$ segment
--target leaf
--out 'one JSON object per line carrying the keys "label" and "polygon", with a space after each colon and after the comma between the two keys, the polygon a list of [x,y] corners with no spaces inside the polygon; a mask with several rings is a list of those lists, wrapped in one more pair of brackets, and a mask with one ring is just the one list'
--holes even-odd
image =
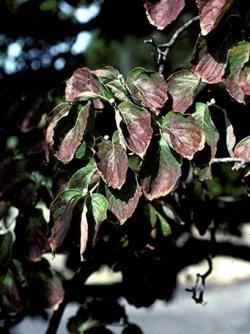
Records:
{"label": "leaf", "polygon": [[97,153],[98,160],[97,164],[100,174],[104,181],[110,187],[120,189],[125,182],[127,173],[128,165],[128,159],[127,155],[126,150],[120,142],[119,137],[116,132],[113,136],[112,142],[103,138],[102,138],[101,142],[97,145],[98,150]]}
{"label": "leaf", "polygon": [[89,230],[88,226],[87,213],[88,209],[87,208],[86,200],[84,200],[83,208],[81,216],[80,227],[80,253],[81,261],[83,261],[83,254],[86,249],[88,241],[88,236],[89,236],[88,232]]}
{"label": "leaf", "polygon": [[90,160],[87,164],[87,165],[76,171],[69,180],[67,188],[70,189],[79,189],[84,194],[86,194],[89,186],[93,177],[97,170],[97,167],[96,163],[94,159],[90,159]]}
{"label": "leaf", "polygon": [[70,104],[67,102],[65,102],[58,105],[54,108],[52,112],[53,112],[55,116],[52,119],[52,120],[49,125],[46,132],[45,143],[46,141],[46,155],[48,161],[49,151],[50,150],[54,151],[53,150],[54,140],[54,132],[57,125],[60,120],[65,117],[68,116],[70,108]]}
{"label": "leaf", "polygon": [[134,100],[139,103],[146,108],[148,108],[158,115],[159,111],[158,108],[163,108],[168,98],[167,93],[167,85],[165,81],[162,76],[158,73],[150,71],[146,71],[145,69],[141,68],[136,68],[128,73],[126,82]]}
{"label": "leaf", "polygon": [[202,82],[207,82],[205,83],[213,84],[220,83],[222,80],[225,70],[226,65],[223,63],[218,63],[209,53],[205,53],[200,59],[197,65],[193,67],[192,72],[193,70],[193,73],[201,78]]}
{"label": "leaf", "polygon": [[191,115],[196,119],[198,123],[200,128],[202,128],[202,129],[205,134],[205,139],[206,143],[210,146],[211,152],[210,161],[215,158],[217,150],[217,146],[219,138],[219,134],[212,120],[210,112],[208,107],[207,104],[202,103],[198,102],[197,104],[196,102],[196,112]]}
{"label": "leaf", "polygon": [[150,204],[149,203],[146,207],[146,213],[148,216],[151,223],[152,227],[155,227],[159,222],[159,226],[163,236],[166,237],[170,235],[171,234],[171,230],[170,226],[164,217]]}
{"label": "leaf", "polygon": [[140,108],[133,103],[129,101],[124,101],[118,105],[116,113],[116,120],[118,128],[120,128],[129,149],[138,155],[142,157],[144,156],[149,145],[153,132],[151,125],[151,116],[149,112],[144,108]]}
{"label": "leaf", "polygon": [[1,249],[0,256],[0,266],[1,268],[8,267],[12,258],[12,253],[13,239],[13,235],[9,230],[7,233],[0,235],[0,251]]}
{"label": "leaf", "polygon": [[228,55],[227,55],[229,75],[227,77],[225,81],[226,88],[229,93],[234,99],[240,103],[245,103],[245,95],[250,96],[250,68],[248,67],[244,68],[245,64],[249,62],[250,56],[250,42],[242,42],[228,51]]}
{"label": "leaf", "polygon": [[233,153],[234,157],[239,158],[247,162],[250,162],[250,136],[243,138],[235,147]]}
{"label": "leaf", "polygon": [[126,182],[123,187],[120,191],[114,190],[109,189],[111,188],[106,187],[106,197],[108,201],[108,209],[114,214],[121,224],[125,223],[126,220],[131,217],[138,204],[140,198],[142,194],[141,188],[138,184],[137,180],[133,176],[132,180],[128,177]]}
{"label": "leaf", "polygon": [[184,113],[187,109],[193,102],[193,98],[195,91],[198,87],[200,80],[198,76],[194,74],[189,70],[182,70],[173,74],[167,81],[169,94],[173,97],[173,109],[175,112]]}
{"label": "leaf", "polygon": [[5,310],[3,311],[7,315],[15,315],[22,311],[23,307],[22,301],[19,293],[15,278],[11,270],[10,269],[5,273],[0,275],[0,284],[1,298],[1,311]]}
{"label": "leaf", "polygon": [[205,136],[201,126],[199,126],[198,122],[191,116],[186,116],[172,112],[169,112],[164,118],[162,122],[162,129],[164,133],[164,136],[172,148],[176,151],[182,156],[190,160],[192,160],[195,153],[203,149],[205,142]]}
{"label": "leaf", "polygon": [[82,107],[80,107],[76,121],[74,127],[70,129],[61,142],[59,148],[55,154],[58,160],[62,161],[65,164],[69,163],[72,160],[77,149],[80,145],[83,139],[86,130],[89,113],[91,104],[92,103],[88,102]]}
{"label": "leaf", "polygon": [[125,86],[123,80],[123,76],[119,73],[120,72],[111,66],[106,66],[93,72],[99,79],[119,101],[123,101],[128,98],[128,92]]}
{"label": "leaf", "polygon": [[17,221],[16,232],[16,242],[15,240],[16,245],[24,255],[25,258],[31,261],[39,261],[44,253],[49,249],[48,238],[47,240],[48,232],[48,226],[45,220],[41,209],[34,208],[29,210],[28,214],[24,214],[18,217]]}
{"label": "leaf", "polygon": [[199,11],[200,15],[200,20],[201,32],[204,36],[211,32],[216,26],[223,15],[228,9],[230,6],[232,2],[232,0],[198,0]]}
{"label": "leaf", "polygon": [[165,196],[171,192],[176,186],[177,182],[181,175],[181,162],[176,158],[174,154],[171,150],[167,141],[163,136],[161,136],[158,145],[158,150],[154,150],[155,156],[149,155],[151,156],[147,157],[151,163],[153,160],[153,169],[151,172],[146,165],[147,161],[146,159],[144,164],[146,172],[145,175],[142,172],[142,180],[141,182],[143,191],[146,198],[151,201],[154,199]]}
{"label": "leaf", "polygon": [[233,149],[236,143],[236,137],[235,139],[234,129],[229,119],[228,119],[226,111],[224,109],[220,109],[224,112],[223,113],[225,121],[226,133],[226,144],[228,151],[231,157],[232,155],[233,157]]}
{"label": "leaf", "polygon": [[49,240],[49,244],[53,252],[60,246],[65,238],[69,228],[75,206],[80,198],[82,197],[82,192],[77,189],[69,189],[60,193],[52,203],[50,209],[51,214],[51,218],[54,224],[52,230],[52,234]]}
{"label": "leaf", "polygon": [[97,224],[105,220],[107,217],[108,202],[106,198],[101,194],[97,193],[93,193],[92,195],[91,193],[91,206],[94,219],[96,223]]}
{"label": "leaf", "polygon": [[184,7],[185,5],[185,0],[161,0],[155,1],[149,0],[145,0],[144,5],[148,19],[151,24],[155,26],[159,29],[163,29],[168,25],[175,20]]}
{"label": "leaf", "polygon": [[69,101],[79,100],[84,101],[91,99],[103,98],[108,100],[112,97],[104,87],[99,81],[97,77],[93,74],[89,68],[84,67],[77,69],[66,83],[65,98]]}

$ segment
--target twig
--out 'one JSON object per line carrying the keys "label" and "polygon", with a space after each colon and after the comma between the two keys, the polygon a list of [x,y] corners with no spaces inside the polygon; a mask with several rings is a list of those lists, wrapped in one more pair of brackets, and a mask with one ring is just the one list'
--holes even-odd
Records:
{"label": "twig", "polygon": [[233,169],[238,170],[247,166],[250,164],[249,161],[247,161],[241,158],[229,157],[225,157],[227,158],[215,158],[211,160],[211,164],[216,163],[233,163],[235,164],[233,168]]}
{"label": "twig", "polygon": [[201,304],[203,304],[204,300],[204,294],[205,290],[206,282],[207,277],[211,274],[213,269],[212,262],[212,258],[213,257],[209,256],[207,258],[208,265],[208,269],[203,275],[199,273],[196,274],[196,281],[195,286],[194,286],[190,289],[186,289],[186,291],[191,292],[192,292],[192,299],[194,299],[196,303]]}
{"label": "twig", "polygon": [[185,23],[179,28],[176,31],[169,41],[169,42],[161,44],[156,43],[154,38],[147,40],[143,41],[152,45],[156,48],[158,54],[157,58],[157,62],[159,67],[159,73],[162,74],[164,73],[165,62],[166,62],[170,49],[175,43],[176,41],[183,32],[192,24],[196,21],[199,20],[199,15],[192,18]]}

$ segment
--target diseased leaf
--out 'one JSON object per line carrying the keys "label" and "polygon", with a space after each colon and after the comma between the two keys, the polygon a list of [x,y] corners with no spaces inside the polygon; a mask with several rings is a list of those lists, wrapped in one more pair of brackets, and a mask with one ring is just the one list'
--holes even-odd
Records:
{"label": "diseased leaf", "polygon": [[62,161],[64,164],[68,163],[72,160],[77,149],[80,145],[83,139],[86,130],[89,114],[91,103],[87,102],[88,103],[79,109],[77,118],[74,127],[70,129],[68,133],[65,136],[60,144],[59,148],[55,154],[58,160]]}
{"label": "diseased leaf", "polygon": [[52,112],[53,112],[54,116],[49,125],[46,132],[45,143],[46,141],[46,156],[48,161],[49,151],[50,150],[52,150],[53,152],[54,138],[54,132],[57,125],[60,120],[65,117],[68,116],[70,108],[70,104],[68,102],[64,102],[55,107]]}
{"label": "diseased leaf", "polygon": [[[149,171],[146,167],[146,175],[142,175],[142,180],[141,182],[143,191],[146,198],[151,201],[154,199],[164,196],[168,194],[174,189],[181,174],[181,161],[179,161],[171,150],[167,141],[162,135],[159,141],[159,146],[157,151],[155,151],[155,156],[146,157],[154,162],[152,171]],[[145,160],[145,164],[148,162]]]}
{"label": "diseased leaf", "polygon": [[112,190],[106,186],[105,190],[108,203],[108,208],[117,218],[122,225],[126,220],[131,217],[138,204],[140,198],[142,194],[141,188],[134,176],[132,180],[128,177],[126,182],[121,190],[117,191],[118,190]]}
{"label": "diseased leaf", "polygon": [[86,249],[88,241],[88,235],[89,237],[88,230],[89,232],[88,223],[87,214],[88,208],[87,210],[86,200],[84,200],[84,202],[81,216],[80,229],[80,255],[82,262],[83,260],[83,254]]}
{"label": "diseased leaf", "polygon": [[128,148],[139,156],[143,157],[149,145],[153,132],[151,125],[151,116],[149,112],[145,109],[139,107],[133,103],[129,101],[124,101],[118,105],[116,113],[116,120],[118,128],[121,130],[127,144]]}
{"label": "diseased leaf", "polygon": [[225,121],[225,125],[226,129],[225,128],[226,134],[226,144],[228,151],[231,157],[232,155],[233,157],[233,149],[236,143],[236,138],[234,133],[234,129],[230,121],[227,116],[226,110],[222,109]]}
{"label": "diseased leaf", "polygon": [[195,119],[191,116],[186,116],[172,112],[169,112],[164,118],[162,122],[162,127],[165,137],[172,148],[176,151],[182,156],[190,160],[193,159],[194,154],[204,148],[205,140],[205,135],[201,127]]}
{"label": "diseased leaf", "polygon": [[211,32],[216,26],[223,15],[230,6],[232,2],[232,0],[198,0],[200,19],[201,32],[204,36]]}
{"label": "diseased leaf", "polygon": [[77,189],[68,189],[58,194],[58,195],[52,203],[50,210],[51,214],[51,218],[53,222],[52,234],[49,240],[49,244],[53,252],[61,245],[68,231],[72,217],[75,206],[78,201],[82,196],[82,192]]}
{"label": "diseased leaf", "polygon": [[97,224],[105,220],[107,217],[108,202],[106,198],[101,194],[97,193],[93,193],[92,195],[91,193],[91,206],[94,219]]}
{"label": "diseased leaf", "polygon": [[91,159],[87,164],[87,165],[76,171],[69,180],[67,188],[70,189],[77,189],[81,190],[83,194],[87,194],[88,188],[91,182],[92,178],[96,172],[97,171],[97,167],[96,163],[94,159]]}
{"label": "diseased leaf", "polygon": [[193,73],[200,77],[202,81],[211,84],[215,84],[221,82],[224,74],[226,65],[223,63],[218,63],[209,53],[205,53],[200,59],[197,65],[193,67]]}
{"label": "diseased leaf", "polygon": [[240,103],[246,103],[245,99],[245,95],[250,96],[250,67],[245,67],[244,69],[245,64],[249,62],[250,56],[250,42],[242,42],[228,51],[228,66],[229,74],[225,81],[226,88],[229,93],[234,99]]}
{"label": "diseased leaf", "polygon": [[145,0],[144,5],[148,19],[151,24],[155,26],[159,29],[163,29],[168,25],[175,20],[184,7],[185,5],[185,0],[161,0],[155,1],[149,0]]}
{"label": "diseased leaf", "polygon": [[66,83],[65,98],[69,101],[79,100],[83,101],[93,99],[103,98],[107,100],[111,99],[112,97],[98,79],[91,71],[88,67],[85,67],[77,69]]}
{"label": "diseased leaf", "polygon": [[239,158],[247,162],[250,162],[250,136],[247,137],[243,139],[235,146],[233,154],[234,154],[234,157]]}
{"label": "diseased leaf", "polygon": [[136,68],[128,73],[126,82],[134,100],[139,103],[146,108],[148,108],[157,114],[160,113],[158,109],[163,107],[168,98],[167,93],[167,85],[165,81],[162,76],[158,73],[150,71],[147,71],[142,68]]}
{"label": "diseased leaf", "polygon": [[120,72],[111,66],[106,66],[93,72],[99,79],[109,90],[114,96],[114,97],[120,101],[123,101],[128,98],[128,91],[127,91],[123,81],[123,76],[119,73]]}
{"label": "diseased leaf", "polygon": [[198,123],[200,128],[202,128],[202,129],[205,134],[205,139],[206,143],[210,146],[211,152],[210,161],[214,158],[215,158],[217,150],[217,145],[219,138],[219,134],[212,120],[210,112],[208,107],[207,104],[202,103],[198,102],[200,103],[196,103],[196,112],[191,115],[196,119]]}
{"label": "diseased leaf", "polygon": [[195,90],[197,89],[200,82],[200,80],[198,76],[194,74],[189,70],[182,70],[173,74],[167,81],[169,94],[173,97],[173,109],[175,112],[184,113],[193,102],[193,98]]}
{"label": "diseased leaf", "polygon": [[117,136],[117,132],[113,137],[112,142],[103,138],[102,138],[101,142],[97,145],[98,150],[97,153],[98,160],[97,165],[101,176],[108,186],[115,188],[120,189],[125,182],[127,173],[128,165],[128,159],[127,155],[126,150],[121,143],[118,135]]}

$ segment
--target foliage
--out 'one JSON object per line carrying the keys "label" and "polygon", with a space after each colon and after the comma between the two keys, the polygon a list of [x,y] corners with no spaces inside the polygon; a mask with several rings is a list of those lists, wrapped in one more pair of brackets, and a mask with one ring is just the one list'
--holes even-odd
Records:
{"label": "foliage", "polygon": [[[250,69],[249,65],[250,43],[240,39],[232,40],[223,36],[218,49],[211,42],[231,14],[232,1],[226,0],[196,1],[200,27],[196,28],[197,39],[189,66],[170,72],[166,67],[168,52],[184,29],[179,29],[169,43],[161,44],[151,40],[157,56],[158,72],[139,67],[134,68],[125,76],[112,66],[106,66],[93,70],[85,66],[76,69],[67,81],[64,100],[57,96],[46,107],[49,115],[45,127],[43,120],[34,118],[33,128],[45,130],[45,136],[40,132],[31,151],[27,153],[24,146],[8,142],[10,154],[1,156],[0,213],[0,264],[0,310],[2,318],[13,322],[32,312],[40,313],[46,308],[62,309],[70,300],[77,300],[82,304],[75,317],[69,319],[68,328],[70,333],[111,332],[105,326],[110,323],[122,323],[124,333],[141,333],[140,328],[128,321],[124,309],[115,299],[121,295],[136,306],[152,304],[156,298],[169,299],[174,289],[177,273],[188,264],[216,255],[213,240],[208,248],[192,249],[194,228],[202,236],[212,230],[239,233],[239,224],[246,222],[249,186],[250,138],[248,133],[241,132],[242,124],[230,122],[231,109],[239,110],[239,115],[231,117],[233,121],[244,113],[250,96]],[[87,291],[79,296],[78,289],[93,271],[104,265],[109,265],[113,270],[122,272],[121,290],[115,295],[93,296]],[[149,22],[159,29],[163,29],[176,20],[185,8],[185,1],[157,0],[144,0],[144,6]],[[53,270],[43,255],[49,252],[67,254],[67,266],[75,274],[70,281]],[[56,1],[41,1],[39,10],[56,12]],[[41,102],[32,104],[32,112],[44,110]],[[44,214],[50,207],[50,223],[46,222]],[[56,330],[53,316],[48,333]],[[24,134],[28,128],[24,121],[21,127]],[[187,29],[194,21],[182,26]],[[181,239],[188,234],[186,243]]]}

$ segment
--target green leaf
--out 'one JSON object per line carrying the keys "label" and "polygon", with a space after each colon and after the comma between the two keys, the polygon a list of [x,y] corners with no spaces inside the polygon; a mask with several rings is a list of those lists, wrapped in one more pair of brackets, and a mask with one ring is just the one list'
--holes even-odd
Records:
{"label": "green leaf", "polygon": [[162,129],[165,137],[171,147],[182,156],[190,160],[192,160],[195,153],[203,149],[205,142],[205,136],[202,128],[194,118],[191,115],[185,116],[178,113],[170,112],[162,119]]}
{"label": "green leaf", "polygon": [[250,70],[249,66],[243,67],[249,62],[250,56],[250,42],[242,42],[237,45],[228,51],[227,59],[228,61],[228,65],[227,70],[228,68],[229,74],[225,81],[226,88],[229,93],[234,99],[240,103],[246,103],[246,99],[245,96],[250,96]]}
{"label": "green leaf", "polygon": [[52,203],[50,209],[51,214],[51,218],[53,222],[52,234],[49,239],[49,243],[51,248],[53,252],[60,246],[65,238],[69,228],[73,214],[73,211],[78,201],[82,196],[82,192],[77,189],[68,189],[58,194],[58,195]]}
{"label": "green leaf", "polygon": [[91,103],[87,102],[84,106],[80,106],[78,113],[78,115],[74,126],[70,129],[61,142],[59,148],[55,154],[58,160],[62,161],[65,164],[70,162],[73,158],[76,151],[82,142],[87,126]]}
{"label": "green leaf", "polygon": [[144,108],[140,108],[132,102],[128,101],[124,101],[118,105],[116,113],[116,119],[117,125],[120,131],[124,138],[129,149],[141,157],[144,156],[149,145],[153,132],[151,125],[151,116],[149,112]]}
{"label": "green leaf", "polygon": [[[153,154],[149,154],[146,158],[144,163],[142,169],[141,181],[142,187],[146,198],[151,201],[154,199],[165,196],[171,192],[176,186],[177,182],[181,175],[181,162],[174,154],[171,150],[167,141],[163,136],[161,136],[156,149],[155,147]],[[148,161],[151,165],[151,168],[147,167]]]}
{"label": "green leaf", "polygon": [[93,193],[92,195],[91,193],[91,206],[94,219],[97,224],[105,220],[107,217],[108,202],[106,198],[101,194],[97,193]]}
{"label": "green leaf", "polygon": [[76,171],[69,180],[67,188],[70,189],[79,189],[84,194],[88,193],[89,184],[90,186],[93,177],[97,170],[97,166],[95,161],[94,159],[90,159],[90,160],[87,164],[87,165]]}
{"label": "green leaf", "polygon": [[159,113],[159,108],[163,108],[168,97],[167,94],[167,85],[165,81],[161,75],[157,72],[147,71],[142,68],[136,68],[128,73],[126,82],[134,100],[146,108],[148,108],[157,114]]}
{"label": "green leaf", "polygon": [[120,189],[125,182],[127,173],[128,165],[128,159],[126,151],[119,138],[118,133],[114,134],[112,142],[106,139],[102,138],[101,142],[97,146],[98,149],[97,154],[98,161],[97,164],[100,174],[106,184],[114,188]]}
{"label": "green leaf", "polygon": [[217,25],[223,15],[228,9],[230,6],[232,2],[232,0],[198,0],[197,4],[198,3],[200,15],[200,21],[201,31],[202,35],[206,35],[212,31]]}
{"label": "green leaf", "polygon": [[194,94],[200,83],[200,78],[189,70],[181,70],[171,75],[167,81],[169,94],[173,97],[173,109],[175,112],[184,113],[193,102]]}
{"label": "green leaf", "polygon": [[234,154],[234,157],[239,158],[247,162],[250,162],[250,136],[243,138],[236,146],[235,146],[233,154]]}
{"label": "green leaf", "polygon": [[146,207],[146,213],[148,216],[151,223],[152,227],[156,227],[156,226],[158,222],[162,235],[165,237],[169,236],[171,233],[171,229],[169,224],[165,218],[150,204],[149,203]]}
{"label": "green leaf", "polygon": [[99,69],[93,72],[99,79],[108,89],[113,95],[117,100],[122,101],[126,100],[128,98],[129,94],[124,84],[123,76],[119,73],[120,72],[111,66],[106,66],[104,67]]}
{"label": "green leaf", "polygon": [[207,104],[206,104],[200,102],[196,103],[196,112],[191,115],[197,120],[197,121],[199,125],[202,129],[205,134],[205,139],[206,143],[210,146],[211,150],[211,154],[210,161],[214,158],[215,158],[217,150],[217,145],[219,138],[219,134],[212,120],[210,112],[208,107]]}

